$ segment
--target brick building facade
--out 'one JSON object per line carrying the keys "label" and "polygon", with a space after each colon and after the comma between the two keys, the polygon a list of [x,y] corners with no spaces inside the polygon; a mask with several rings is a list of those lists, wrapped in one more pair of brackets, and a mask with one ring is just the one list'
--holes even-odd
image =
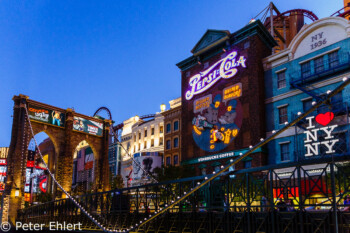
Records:
{"label": "brick building facade", "polygon": [[[261,59],[271,54],[272,47],[277,45],[260,21],[256,21],[233,33],[226,31],[208,30],[193,49],[192,56],[177,64],[182,74],[182,99],[181,146],[182,164],[190,164],[194,166],[197,174],[209,173],[221,166],[227,164],[229,160],[239,155],[248,149],[250,145],[256,144],[265,134],[264,99],[264,73]],[[236,167],[236,169],[266,165],[266,154],[259,150]]]}
{"label": "brick building facade", "polygon": [[181,161],[181,98],[174,99],[176,100],[169,101],[170,105],[170,109],[161,113],[164,115],[164,127],[165,125],[164,140],[165,144],[164,149],[164,166],[176,166],[180,165]]}

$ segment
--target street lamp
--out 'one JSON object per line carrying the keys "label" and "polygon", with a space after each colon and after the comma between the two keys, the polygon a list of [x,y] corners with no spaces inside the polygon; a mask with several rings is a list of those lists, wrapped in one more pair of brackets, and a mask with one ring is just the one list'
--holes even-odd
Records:
{"label": "street lamp", "polygon": [[166,105],[164,103],[160,105],[161,112],[165,111],[166,109]]}

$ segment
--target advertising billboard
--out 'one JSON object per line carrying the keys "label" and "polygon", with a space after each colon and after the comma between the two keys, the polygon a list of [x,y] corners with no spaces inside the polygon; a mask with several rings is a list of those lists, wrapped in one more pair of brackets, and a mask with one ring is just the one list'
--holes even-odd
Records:
{"label": "advertising billboard", "polygon": [[49,124],[54,125],[61,127],[64,127],[65,121],[65,114],[59,111],[55,110],[53,110],[41,107],[35,105],[29,104],[28,111],[29,117],[32,121],[33,120]]}
{"label": "advertising billboard", "polygon": [[[160,156],[140,156],[133,159],[137,162],[137,163],[141,165],[141,167],[139,166],[134,162],[133,163],[133,167],[132,176],[133,180],[138,180],[143,178],[147,178],[147,174],[146,172],[150,173],[153,172],[154,168],[159,167],[161,167],[162,163],[162,157]],[[142,170],[141,168],[142,166]]]}
{"label": "advertising billboard", "polygon": [[93,135],[102,136],[103,132],[103,124],[95,121],[85,119],[80,117],[76,117],[74,116],[73,126],[73,130],[87,133]]}

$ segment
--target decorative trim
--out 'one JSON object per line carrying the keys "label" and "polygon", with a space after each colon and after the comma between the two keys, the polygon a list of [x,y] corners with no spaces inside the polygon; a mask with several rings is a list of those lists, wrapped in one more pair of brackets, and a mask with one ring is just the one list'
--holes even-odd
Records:
{"label": "decorative trim", "polygon": [[281,69],[274,72],[277,74],[280,73],[288,69],[286,68]]}
{"label": "decorative trim", "polygon": [[286,107],[290,104],[284,104],[276,107],[279,109],[280,108]]}
{"label": "decorative trim", "polygon": [[283,144],[288,144],[292,142],[290,141],[285,141],[277,143],[280,145]]}

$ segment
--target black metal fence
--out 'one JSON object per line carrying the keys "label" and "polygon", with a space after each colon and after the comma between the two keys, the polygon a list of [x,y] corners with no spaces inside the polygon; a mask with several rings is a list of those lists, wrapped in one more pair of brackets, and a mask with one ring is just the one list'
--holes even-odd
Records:
{"label": "black metal fence", "polygon": [[[150,223],[143,226],[140,232],[303,232],[307,233],[326,232],[350,232],[350,208],[343,200],[350,191],[350,166],[346,161],[350,156],[346,155],[333,158],[325,158],[314,161],[305,161],[301,164],[295,163],[252,169],[241,170],[212,181],[203,188]],[[206,177],[193,178],[99,193],[85,195],[77,198],[78,202],[95,218],[108,228],[126,230],[147,218],[154,212],[164,208],[181,195],[192,188]],[[99,230],[69,199],[63,199],[34,206],[21,210],[18,215],[18,221],[47,224],[51,221],[74,223],[82,223],[83,228],[87,230]]]}

